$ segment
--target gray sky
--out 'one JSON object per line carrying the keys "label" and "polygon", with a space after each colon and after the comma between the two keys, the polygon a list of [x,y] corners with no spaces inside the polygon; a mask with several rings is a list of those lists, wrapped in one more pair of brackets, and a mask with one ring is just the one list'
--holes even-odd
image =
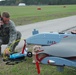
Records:
{"label": "gray sky", "polygon": [[0,0],[1,1],[6,1],[4,0]]}

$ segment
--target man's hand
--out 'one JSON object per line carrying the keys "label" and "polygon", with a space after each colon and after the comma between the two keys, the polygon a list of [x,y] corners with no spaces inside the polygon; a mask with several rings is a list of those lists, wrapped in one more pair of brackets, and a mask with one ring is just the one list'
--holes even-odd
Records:
{"label": "man's hand", "polygon": [[4,51],[5,56],[6,55],[9,55],[10,53],[10,49],[8,48],[7,47]]}
{"label": "man's hand", "polygon": [[6,48],[4,51],[3,56],[3,61],[9,60],[8,59],[9,54],[10,56],[10,48]]}

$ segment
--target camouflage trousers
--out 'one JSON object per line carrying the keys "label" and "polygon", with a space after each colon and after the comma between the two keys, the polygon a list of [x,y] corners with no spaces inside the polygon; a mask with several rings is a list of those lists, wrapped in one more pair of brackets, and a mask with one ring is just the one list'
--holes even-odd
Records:
{"label": "camouflage trousers", "polygon": [[[20,42],[21,36],[21,34],[18,30],[17,33],[17,37],[15,41],[16,41],[13,45],[12,43],[11,50],[13,53],[15,49],[15,48],[18,44]],[[0,55],[1,53],[1,45],[5,45],[8,44],[9,40],[9,36],[7,36],[3,38],[1,36],[0,39]]]}

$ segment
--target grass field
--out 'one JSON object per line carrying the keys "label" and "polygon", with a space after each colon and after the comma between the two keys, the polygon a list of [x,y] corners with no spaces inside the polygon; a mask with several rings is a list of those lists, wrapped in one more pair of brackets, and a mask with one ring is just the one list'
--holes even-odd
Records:
{"label": "grass field", "polygon": [[[22,62],[14,65],[5,65],[5,63],[0,61],[0,75],[38,75],[37,72],[35,64],[32,64],[31,61],[32,61],[31,58],[27,58],[27,61]],[[64,72],[58,72],[55,66],[52,66],[40,64],[41,71],[40,75],[76,75],[76,70],[73,70],[75,69],[65,67],[64,70]]]}
{"label": "grass field", "polygon": [[[0,10],[1,12],[6,11],[8,11],[10,13],[12,21],[13,19],[16,24],[17,25],[23,25],[37,22],[42,21],[53,19],[64,17],[75,15],[76,15],[76,5],[66,5],[66,8],[64,8],[64,5],[55,6],[57,5],[53,6],[27,6],[23,7],[13,6],[9,7],[11,6],[0,6]],[[5,62],[2,61],[2,57],[0,60],[0,75],[38,75],[37,72],[35,64],[32,64],[32,60],[31,58],[27,58],[27,61],[24,61],[18,64],[14,65],[6,65]],[[39,75],[76,75],[76,70],[74,69],[65,67],[64,70],[64,72],[59,72],[57,71],[55,66],[52,66],[40,64],[41,70],[41,74]],[[38,7],[42,8],[40,9],[42,10],[37,10]]]}
{"label": "grass field", "polygon": [[[64,17],[75,15],[76,15],[76,5],[61,5],[57,6],[59,5],[55,5],[53,6],[24,6],[26,7],[13,6],[9,7],[11,6],[0,6],[0,10],[1,12],[6,11],[8,11],[10,13],[12,21],[13,19],[16,24],[17,25],[24,25],[37,22],[42,21],[53,19]],[[41,8],[41,10],[37,10],[37,8]],[[63,7],[66,6],[65,8]]]}

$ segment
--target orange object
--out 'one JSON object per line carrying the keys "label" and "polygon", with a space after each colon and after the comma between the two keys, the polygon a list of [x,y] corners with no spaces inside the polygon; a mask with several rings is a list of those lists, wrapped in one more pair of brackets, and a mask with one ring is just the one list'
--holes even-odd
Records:
{"label": "orange object", "polygon": [[39,8],[38,6],[37,10],[41,10],[40,6]]}

